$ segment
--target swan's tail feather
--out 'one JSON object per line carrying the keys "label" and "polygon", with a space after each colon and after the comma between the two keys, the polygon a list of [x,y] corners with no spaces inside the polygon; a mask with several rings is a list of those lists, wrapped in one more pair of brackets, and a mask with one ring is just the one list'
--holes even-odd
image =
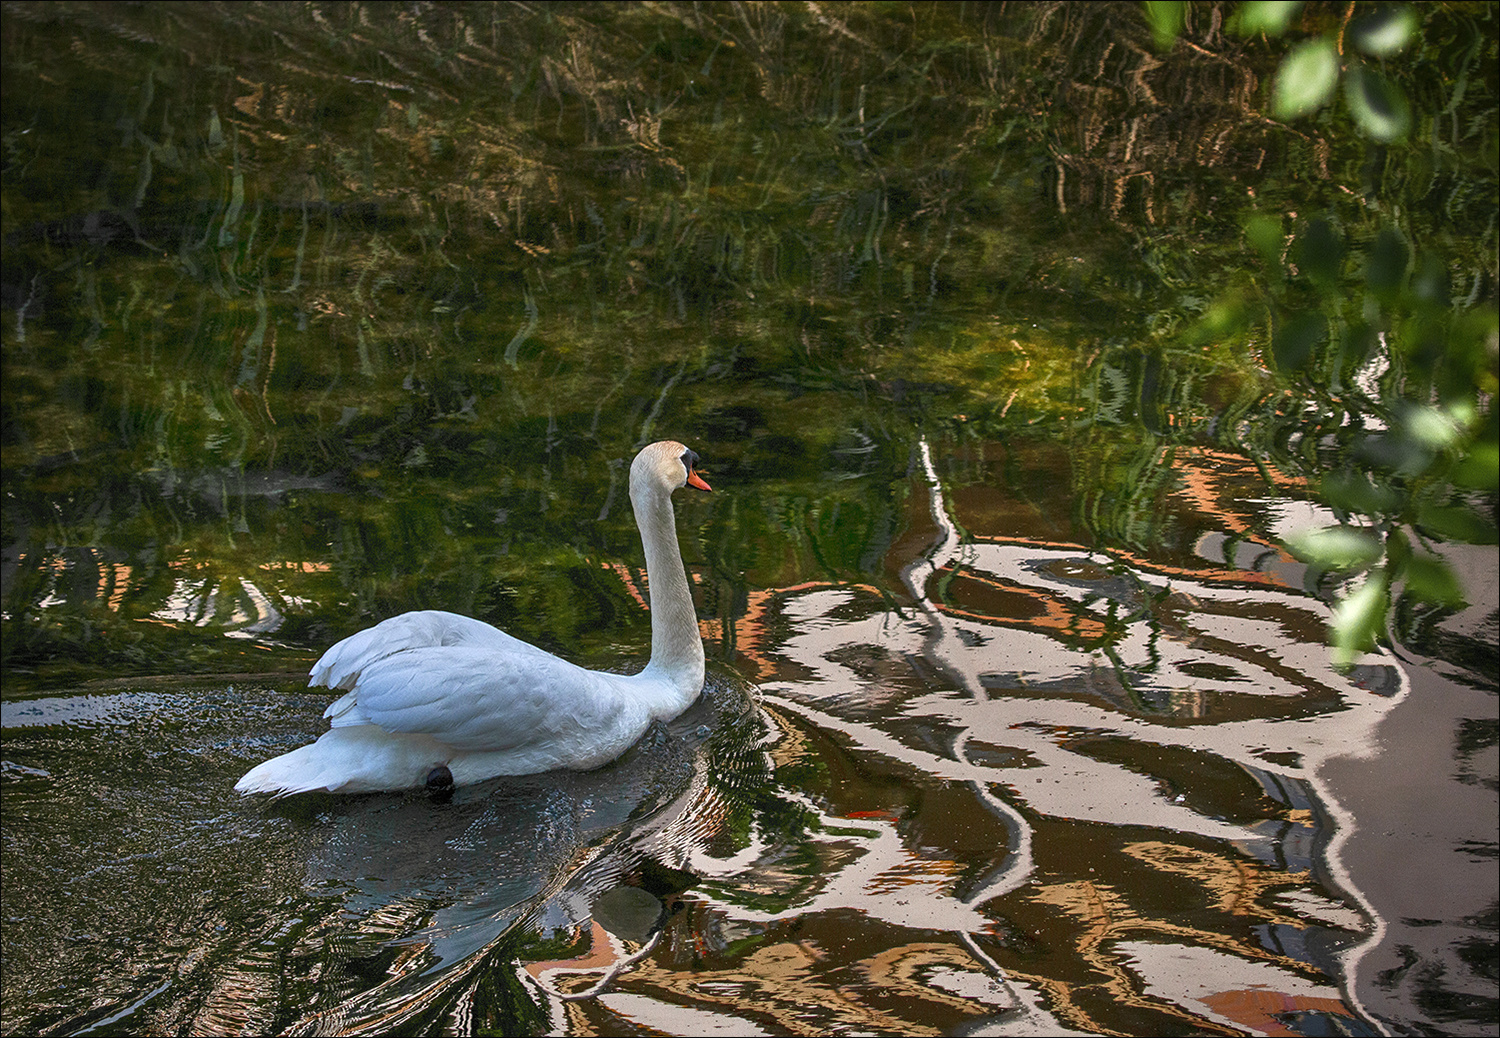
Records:
{"label": "swan's tail feather", "polygon": [[277,798],[295,793],[336,788],[320,777],[323,769],[319,767],[314,743],[263,762],[252,769],[239,779],[234,788],[241,794],[271,794]]}
{"label": "swan's tail feather", "polygon": [[368,725],[331,729],[313,743],[261,763],[242,776],[233,788],[241,794],[270,794],[276,797],[318,790],[351,793],[419,787],[433,768],[451,757],[453,752],[428,736],[394,734]]}

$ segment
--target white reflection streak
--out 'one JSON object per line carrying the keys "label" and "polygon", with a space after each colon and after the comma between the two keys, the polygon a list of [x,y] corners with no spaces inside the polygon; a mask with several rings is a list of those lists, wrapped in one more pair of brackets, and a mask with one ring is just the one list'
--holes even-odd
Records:
{"label": "white reflection streak", "polygon": [[[1388,648],[1378,647],[1378,663],[1394,668],[1400,688],[1392,698],[1366,700],[1351,710],[1295,725],[1290,740],[1287,722],[1264,719],[1139,734],[1148,740],[1208,751],[1246,766],[1268,770],[1251,748],[1289,741],[1303,761],[1302,774],[1336,825],[1323,856],[1330,874],[1370,921],[1371,930],[1366,939],[1343,953],[1345,1001],[1382,1034],[1390,1034],[1360,1000],[1357,976],[1362,959],[1381,944],[1388,926],[1345,867],[1340,852],[1355,830],[1356,821],[1320,775],[1322,763],[1337,757],[1370,754],[1378,722],[1408,694],[1411,685],[1404,668]],[[977,699],[989,698],[976,670],[959,662],[979,654],[968,652],[956,632],[958,622],[939,611],[926,594],[927,580],[959,552],[959,536],[948,516],[927,441],[920,440],[921,459],[930,489],[932,516],[942,535],[926,557],[906,567],[902,576],[934,626],[927,655]],[[1348,683],[1332,668],[1326,648],[1280,637],[1275,625],[1220,615],[1214,618],[1219,627],[1235,627],[1248,644],[1277,645],[1273,657],[1331,687]],[[1052,724],[1117,729],[1156,727],[1109,718],[1106,712],[1071,704],[1055,704],[1062,716],[1052,718]],[[1276,591],[1226,590],[1202,585],[1193,587],[1194,596],[1283,601],[1305,610],[1311,601]],[[1009,806],[989,795],[982,779],[971,780],[988,802],[1001,804],[1007,817],[1015,817],[1025,840],[1026,868],[1021,880],[1031,873],[1030,830]],[[1027,747],[1054,769],[1058,748],[1046,738]],[[1227,826],[1202,818],[1187,826],[1150,819],[1145,822],[1190,831]],[[999,727],[985,726],[990,730],[1007,730],[1019,737],[1025,729],[1002,706]],[[965,726],[955,740],[955,753],[961,758],[973,726]],[[1059,813],[1041,806],[1036,792],[1027,790],[1027,800],[1044,813]],[[1314,722],[1328,737],[1311,732]],[[853,727],[846,720],[837,726],[845,730]],[[898,760],[912,752],[903,747]],[[1178,816],[1197,814],[1184,808]],[[1077,813],[1076,786],[1072,813]],[[1248,639],[1253,630],[1263,637]],[[1262,670],[1261,681],[1271,676]]]}
{"label": "white reflection streak", "polygon": [[189,622],[199,626],[206,626],[215,612],[215,593],[212,589],[212,582],[205,580],[191,581],[185,578],[177,578],[174,582],[174,587],[161,606],[150,615],[154,618],[171,622]]}
{"label": "white reflection streak", "polygon": [[[910,852],[893,820],[880,818],[847,819],[829,816],[801,796],[790,798],[816,813],[821,831],[859,829],[860,836],[819,838],[823,845],[857,847],[859,853],[826,875],[824,884],[813,893],[772,911],[703,894],[705,899],[722,906],[738,920],[762,924],[854,908],[864,915],[895,927],[960,932],[983,931],[991,921],[971,905],[972,899],[961,899],[945,892],[953,877],[941,869],[912,868],[929,863]],[[720,876],[732,882],[736,874],[724,862],[695,861],[693,871],[702,876]]]}
{"label": "white reflection streak", "polygon": [[[929,444],[924,437],[919,440],[920,457],[929,488],[931,515],[941,535],[924,558],[914,562],[903,569],[902,576],[912,596],[922,607],[931,625],[926,647],[927,658],[946,665],[968,693],[978,701],[989,698],[977,671],[952,665],[967,654],[945,651],[947,646],[958,641],[953,620],[937,609],[927,596],[926,589],[929,578],[958,553],[961,544],[958,532],[948,516],[940,482],[933,466]],[[989,783],[995,779],[976,776],[969,779],[977,794],[1006,824],[1013,836],[1007,865],[985,883],[979,885],[964,902],[970,906],[1019,888],[1035,870],[1031,827],[1019,813],[990,791]],[[953,752],[957,761],[969,764],[966,748],[971,736],[972,728],[964,725],[955,738]]]}
{"label": "white reflection streak", "polygon": [[[1022,1011],[1035,1033],[1057,1032],[1057,1020],[1038,1006],[1036,998],[1012,984],[999,964],[982,950],[971,934],[984,929],[988,922],[976,906],[1022,886],[1033,873],[1032,829],[1021,815],[989,790],[989,784],[996,779],[991,769],[973,766],[965,752],[971,730],[964,726],[955,739],[952,760],[915,751],[875,727],[830,717],[804,705],[763,694],[763,698],[808,718],[827,730],[842,731],[859,739],[861,745],[904,761],[923,758],[918,766],[928,774],[968,781],[978,796],[1005,824],[1011,838],[1006,864],[963,897],[956,890],[930,900],[928,911],[944,905],[946,919],[925,918],[927,925],[947,923],[943,928],[958,933],[971,954],[992,976],[1011,1004]],[[902,575],[915,600],[920,603],[930,623],[923,650],[930,660],[962,659],[962,654],[945,652],[945,643],[957,637],[950,629],[952,622],[925,596],[928,579],[960,550],[960,538],[948,515],[928,444],[924,438],[920,442],[921,459],[930,489],[932,516],[941,536],[924,558],[907,566]],[[855,866],[839,870],[838,881],[817,900],[850,902],[847,890],[851,885],[865,895],[852,902],[879,916],[882,909],[893,911],[902,924],[908,923],[909,888],[901,898],[892,893],[877,895],[873,892],[880,874],[904,856],[904,848],[893,826],[878,826],[878,835]],[[971,697],[988,698],[977,673],[964,673],[959,677]],[[800,914],[818,908],[803,904],[795,910]]]}
{"label": "white reflection streak", "polygon": [[226,632],[226,636],[251,639],[276,631],[283,623],[284,617],[264,592],[244,577],[239,582],[254,611],[253,617],[241,604],[235,611],[233,622],[239,626]]}

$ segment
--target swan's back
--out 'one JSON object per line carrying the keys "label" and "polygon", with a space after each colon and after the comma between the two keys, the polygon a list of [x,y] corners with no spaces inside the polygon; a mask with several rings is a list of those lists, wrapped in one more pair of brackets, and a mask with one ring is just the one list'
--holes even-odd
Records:
{"label": "swan's back", "polygon": [[401,614],[341,640],[324,653],[311,670],[309,685],[352,690],[360,673],[373,663],[397,653],[419,648],[447,646],[468,646],[484,648],[499,654],[533,654],[554,659],[550,654],[481,621],[446,611],[426,610]]}
{"label": "swan's back", "polygon": [[590,671],[543,652],[497,653],[479,645],[414,647],[380,658],[358,673],[356,686],[324,712],[334,728],[374,725],[386,731],[431,735],[459,752],[509,751],[543,742],[556,745],[554,766],[589,768],[608,761],[612,756],[598,757],[615,741],[612,734],[622,727],[634,728],[638,718],[651,719],[646,687],[638,677]]}

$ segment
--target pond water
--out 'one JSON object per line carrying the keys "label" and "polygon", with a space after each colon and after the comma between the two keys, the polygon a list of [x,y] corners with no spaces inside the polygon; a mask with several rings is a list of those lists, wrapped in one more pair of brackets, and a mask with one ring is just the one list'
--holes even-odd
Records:
{"label": "pond water", "polygon": [[[1240,229],[1274,212],[1303,267],[1318,268],[1306,214],[1326,212],[1348,254],[1377,267],[1388,193],[1413,211],[1406,238],[1443,242],[1455,314],[1494,310],[1495,167],[1459,161],[1495,139],[1493,5],[1451,5],[1422,27],[1448,86],[1466,74],[1420,190],[1397,158],[1329,122],[1288,126],[1262,113],[1281,46],[1224,30],[1233,6],[1198,6],[1166,58],[1134,5],[18,5],[4,10],[3,1020],[5,1033],[1492,1034],[1500,999],[1496,566],[1493,537],[1439,538],[1462,507],[1493,522],[1493,486],[1467,477],[1411,541],[1462,579],[1462,599],[1395,595],[1384,640],[1337,666],[1327,638],[1342,574],[1285,546],[1349,515],[1329,473],[1432,485],[1389,397],[1417,378],[1396,324],[1292,376],[1285,337],[1221,318],[1255,255]],[[710,661],[700,702],[607,767],[420,794],[241,799],[231,787],[249,766],[317,736],[329,694],[304,687],[307,667],[333,641],[410,608],[461,611],[592,667],[633,669],[650,653],[645,577],[623,476],[637,446],[670,436],[698,450],[714,493],[677,496],[678,527]],[[1493,383],[1475,379],[1477,439],[1453,470],[1490,448]],[[1394,300],[1289,281],[1365,314]]]}

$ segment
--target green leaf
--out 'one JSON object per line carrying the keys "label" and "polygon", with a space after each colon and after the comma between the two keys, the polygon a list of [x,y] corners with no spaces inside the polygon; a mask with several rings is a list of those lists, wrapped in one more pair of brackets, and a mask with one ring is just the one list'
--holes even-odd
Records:
{"label": "green leaf", "polygon": [[1358,589],[1344,599],[1335,607],[1331,625],[1336,665],[1342,668],[1351,665],[1356,654],[1373,646],[1384,629],[1389,600],[1387,575],[1382,571],[1374,571]]}
{"label": "green leaf", "polygon": [[1313,310],[1292,315],[1279,322],[1273,331],[1273,354],[1278,368],[1286,372],[1298,370],[1306,366],[1312,358],[1315,348],[1327,338],[1327,319],[1320,313]]}
{"label": "green leaf", "polygon": [[1276,75],[1272,93],[1272,110],[1275,118],[1289,120],[1316,110],[1332,99],[1338,82],[1339,58],[1334,43],[1325,37],[1300,43],[1283,61]]}
{"label": "green leaf", "polygon": [[1258,213],[1247,220],[1244,229],[1247,240],[1260,256],[1268,271],[1279,272],[1281,268],[1281,259],[1284,247],[1284,238],[1281,217]]}
{"label": "green leaf", "polygon": [[1287,547],[1300,559],[1332,569],[1346,570],[1368,565],[1383,558],[1384,549],[1380,539],[1370,531],[1350,526],[1340,525],[1296,532],[1286,539]]}
{"label": "green leaf", "polygon": [[1440,557],[1424,553],[1412,557],[1407,563],[1402,573],[1407,587],[1413,594],[1429,602],[1452,607],[1460,607],[1467,604],[1461,584],[1446,560]]}
{"label": "green leaf", "polygon": [[1366,274],[1368,286],[1380,299],[1389,300],[1400,290],[1404,280],[1410,256],[1409,250],[1401,233],[1393,227],[1386,226],[1379,234],[1371,247],[1367,262]]}
{"label": "green leaf", "polygon": [[1437,256],[1431,254],[1419,255],[1411,281],[1412,294],[1419,303],[1426,304],[1430,309],[1441,310],[1446,309],[1450,302],[1450,286],[1448,268]]}
{"label": "green leaf", "polygon": [[1357,65],[1349,70],[1345,78],[1345,96],[1357,125],[1369,136],[1380,142],[1388,142],[1403,139],[1411,128],[1411,110],[1405,94],[1396,86],[1376,71]]}
{"label": "green leaf", "polygon": [[1358,49],[1372,56],[1382,58],[1397,54],[1411,44],[1416,37],[1420,26],[1420,18],[1414,9],[1408,6],[1387,8],[1367,14],[1355,20],[1350,27],[1349,38]]}
{"label": "green leaf", "polygon": [[1168,50],[1175,42],[1185,24],[1186,4],[1183,0],[1146,0],[1144,5],[1146,20],[1152,29],[1155,43],[1159,50]]}
{"label": "green leaf", "polygon": [[1353,320],[1340,337],[1340,347],[1339,362],[1344,368],[1347,377],[1353,378],[1357,369],[1365,363],[1380,343],[1379,332],[1364,320]]}
{"label": "green leaf", "polygon": [[1399,430],[1377,432],[1365,435],[1358,441],[1355,452],[1355,460],[1407,476],[1419,475],[1429,469],[1435,459],[1435,454],[1420,441]]}
{"label": "green leaf", "polygon": [[1347,470],[1328,474],[1321,482],[1320,495],[1329,506],[1345,512],[1376,516],[1385,515],[1396,511],[1401,505],[1401,495],[1387,484],[1374,481],[1368,473],[1356,470]]}
{"label": "green leaf", "polygon": [[1411,540],[1402,528],[1395,528],[1388,534],[1385,545],[1386,551],[1386,568],[1393,573],[1399,573],[1412,557],[1413,551]]}
{"label": "green leaf", "polygon": [[1294,254],[1299,270],[1324,287],[1332,287],[1336,284],[1341,265],[1344,248],[1342,239],[1327,220],[1319,219],[1312,222],[1303,233],[1299,235],[1294,247]]}
{"label": "green leaf", "polygon": [[1254,321],[1263,319],[1258,306],[1242,298],[1234,296],[1226,296],[1214,300],[1204,310],[1197,321],[1186,332],[1189,341],[1203,344],[1220,342],[1243,335]]}
{"label": "green leaf", "polygon": [[1493,522],[1472,509],[1461,505],[1443,505],[1425,504],[1418,509],[1416,525],[1429,534],[1445,540],[1476,544],[1491,544],[1497,542],[1497,528]]}
{"label": "green leaf", "polygon": [[1483,490],[1494,490],[1500,487],[1500,450],[1495,443],[1477,444],[1457,463],[1452,473],[1455,483],[1468,488]]}
{"label": "green leaf", "polygon": [[1302,0],[1249,0],[1241,4],[1228,21],[1227,26],[1231,31],[1247,36],[1263,33],[1273,36],[1280,36],[1285,33],[1303,6]]}
{"label": "green leaf", "polygon": [[1435,406],[1425,405],[1413,405],[1406,409],[1400,419],[1400,431],[1425,448],[1434,451],[1440,451],[1455,445],[1463,435],[1462,416]]}

